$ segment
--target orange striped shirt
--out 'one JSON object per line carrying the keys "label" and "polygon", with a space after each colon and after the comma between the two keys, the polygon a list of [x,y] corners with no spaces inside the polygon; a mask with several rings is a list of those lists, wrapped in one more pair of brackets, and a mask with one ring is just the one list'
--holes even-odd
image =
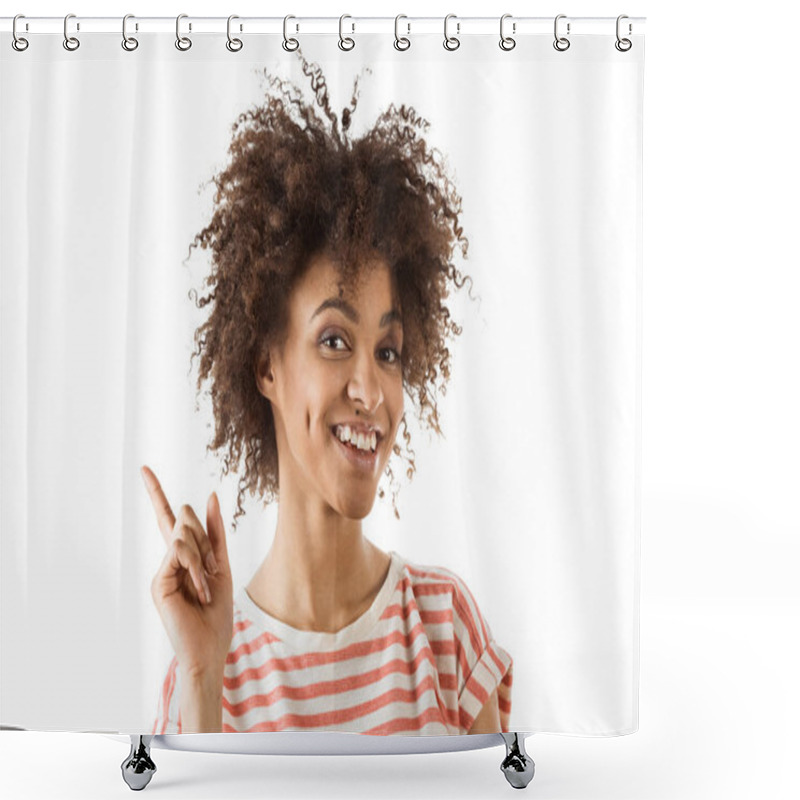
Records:
{"label": "orange striped shirt", "polygon": [[[495,642],[490,629],[465,583],[449,569],[411,564],[392,550],[388,576],[367,612],[337,633],[298,630],[262,611],[242,586],[234,598],[234,631],[224,670],[222,709],[222,732],[261,732],[289,730],[343,731],[367,734],[443,735],[467,733],[492,692],[497,688],[502,732],[508,732],[513,672],[512,656]],[[161,688],[152,734],[180,733],[180,668],[173,656]]]}

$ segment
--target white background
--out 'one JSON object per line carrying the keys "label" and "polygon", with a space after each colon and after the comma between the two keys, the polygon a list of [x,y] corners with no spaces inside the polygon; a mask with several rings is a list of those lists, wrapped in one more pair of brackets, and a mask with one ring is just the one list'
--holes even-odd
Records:
{"label": "white background", "polygon": [[[798,751],[800,592],[797,575],[800,558],[800,315],[800,265],[796,230],[800,219],[795,37],[800,27],[800,9],[779,3],[644,3],[623,7],[573,0],[568,9],[543,3],[522,9],[464,0],[457,7],[433,0],[398,7],[351,0],[345,8],[308,0],[274,9],[241,0],[236,8],[197,0],[190,8],[147,2],[135,7],[85,0],[79,9],[48,1],[3,13],[58,17],[73,11],[83,16],[266,15],[328,16],[353,15],[500,16],[503,12],[541,16],[646,16],[643,334],[641,683],[639,733],[613,740],[537,735],[527,741],[538,775],[526,791],[540,798],[796,798],[800,780],[791,766]],[[247,757],[153,751],[159,771],[146,791],[170,798],[263,797],[500,797],[512,791],[499,771],[503,748],[465,753],[391,757]],[[0,754],[3,794],[8,797],[107,797],[129,792],[118,770],[128,748],[96,734],[3,733]]]}

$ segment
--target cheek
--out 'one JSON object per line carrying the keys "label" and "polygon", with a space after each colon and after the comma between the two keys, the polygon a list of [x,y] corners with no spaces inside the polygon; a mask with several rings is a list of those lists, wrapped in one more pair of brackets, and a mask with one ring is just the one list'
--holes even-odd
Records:
{"label": "cheek", "polygon": [[308,379],[304,380],[302,375],[294,374],[291,380],[284,384],[285,390],[282,397],[283,405],[282,409],[289,435],[299,443],[307,439],[313,428],[314,419],[318,412],[319,406],[315,398],[313,389]]}
{"label": "cheek", "polygon": [[395,434],[398,429],[404,413],[404,388],[402,379],[393,382],[386,395],[386,399],[391,423],[392,423]]}

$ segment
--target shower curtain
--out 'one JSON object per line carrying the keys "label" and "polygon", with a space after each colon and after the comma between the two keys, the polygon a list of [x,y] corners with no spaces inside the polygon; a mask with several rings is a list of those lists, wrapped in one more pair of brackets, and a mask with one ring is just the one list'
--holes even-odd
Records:
{"label": "shower curtain", "polygon": [[415,735],[503,730],[602,736],[628,734],[638,728],[642,105],[644,41],[639,21],[523,20],[383,20],[370,26],[332,18],[314,27],[303,20],[224,20],[127,22],[126,35],[67,24],[67,35],[20,18],[14,46],[9,22],[1,40],[0,518],[2,564],[0,698],[3,727],[131,733],[303,730]]}

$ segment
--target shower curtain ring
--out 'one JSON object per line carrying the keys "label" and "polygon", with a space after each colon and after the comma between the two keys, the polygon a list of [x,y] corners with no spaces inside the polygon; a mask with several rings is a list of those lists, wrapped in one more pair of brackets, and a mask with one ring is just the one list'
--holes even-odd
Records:
{"label": "shower curtain ring", "polygon": [[[628,19],[628,15],[621,15],[617,18],[616,25],[616,39],[615,46],[618,51],[622,52],[626,52],[631,49],[632,43],[630,39],[620,37],[620,23],[622,19]],[[632,27],[630,23],[628,25],[628,34],[632,33]]]}
{"label": "shower curtain ring", "polygon": [[292,15],[288,15],[284,17],[283,30],[283,40],[282,45],[285,50],[290,51],[294,51],[298,49],[299,45],[299,41],[295,38],[287,38],[287,23],[289,19],[297,19]]}
{"label": "shower curtain ring", "polygon": [[[72,13],[65,15],[64,22],[64,38],[63,45],[66,50],[71,51],[75,51],[80,45],[80,41],[75,37],[68,36],[68,20],[77,16]],[[79,25],[77,29],[79,30]]]}
{"label": "shower curtain ring", "polygon": [[[346,17],[352,19],[351,15],[347,14],[343,14],[339,20],[339,40],[338,45],[341,50],[348,51],[353,49],[355,45],[355,41],[349,37],[343,37],[342,26],[343,21]],[[352,22],[352,32],[355,32],[355,24]]]}
{"label": "shower curtain ring", "polygon": [[[237,52],[243,48],[243,42],[238,38],[231,38],[231,20],[240,18],[236,15],[232,15],[228,17],[227,26],[227,37],[226,48],[231,52]],[[240,30],[241,32],[241,25]]]}
{"label": "shower curtain ring", "polygon": [[131,14],[127,14],[123,17],[122,30],[122,42],[121,44],[122,48],[129,52],[137,49],[139,44],[137,39],[133,37],[129,37],[127,34],[127,20],[135,16]]}
{"label": "shower curtain ring", "polygon": [[[452,51],[457,50],[460,45],[460,40],[456,37],[452,37],[448,36],[448,21],[452,18],[456,18],[456,15],[451,13],[446,16],[444,22],[444,40],[443,45],[447,50]],[[456,33],[460,33],[460,23],[456,22]]]}
{"label": "shower curtain ring", "polygon": [[[181,35],[180,30],[180,20],[184,18],[188,18],[188,14],[179,14],[176,19],[176,40],[175,44],[176,48],[182,51],[185,51],[191,48],[192,42],[190,38]],[[191,32],[191,23],[188,28]]]}
{"label": "shower curtain ring", "polygon": [[[503,14],[500,20],[500,40],[499,47],[505,51],[509,51],[515,48],[516,42],[512,37],[506,37],[504,34],[504,20],[513,16],[510,14]],[[512,23],[512,32],[515,32],[515,23]]]}
{"label": "shower curtain ring", "polygon": [[[560,14],[555,17],[554,26],[554,32],[555,40],[553,44],[555,49],[562,52],[566,50],[570,47],[570,41],[565,37],[560,37],[558,31],[558,23],[560,19],[566,19],[566,14]],[[570,23],[567,21],[566,31],[568,35],[570,32]]]}
{"label": "shower curtain ring", "polygon": [[29,43],[27,39],[18,36],[17,31],[17,20],[21,18],[25,18],[24,15],[19,14],[14,17],[12,27],[12,47],[19,52],[26,50],[29,45]]}
{"label": "shower curtain ring", "polygon": [[[394,47],[400,51],[406,51],[411,45],[410,39],[406,37],[400,37],[398,27],[399,20],[403,18],[407,19],[407,15],[401,14],[396,16],[395,21],[395,36]],[[407,23],[408,32],[410,33],[410,23]]]}

